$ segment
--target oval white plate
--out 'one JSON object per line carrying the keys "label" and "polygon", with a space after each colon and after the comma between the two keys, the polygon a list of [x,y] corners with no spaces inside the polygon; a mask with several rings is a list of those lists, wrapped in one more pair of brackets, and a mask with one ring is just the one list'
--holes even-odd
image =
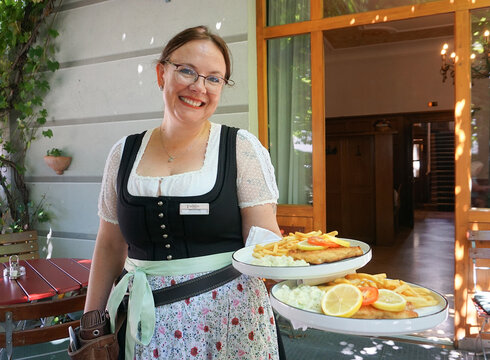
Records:
{"label": "oval white plate", "polygon": [[331,263],[327,263],[318,265],[302,266],[287,266],[279,267],[252,265],[253,258],[252,254],[255,246],[251,246],[245,247],[234,252],[232,259],[233,266],[243,274],[276,280],[293,279],[318,279],[318,283],[322,283],[328,281],[333,278],[337,278],[354,271],[366,265],[372,259],[372,252],[369,245],[361,241],[349,239],[342,239],[350,242],[351,246],[360,246],[364,254],[360,256]]}
{"label": "oval white plate", "polygon": [[[434,297],[440,302],[437,305],[414,310],[419,314],[419,318],[403,319],[357,319],[329,316],[312,311],[304,310],[288,305],[277,299],[274,295],[276,289],[283,284],[287,284],[290,287],[296,287],[296,281],[285,281],[275,285],[272,289],[270,297],[272,307],[282,316],[290,320],[294,328],[307,327],[327,331],[354,335],[375,336],[384,336],[410,334],[416,332],[423,331],[434,327],[445,321],[448,316],[448,302],[446,298],[440,294],[434,291],[429,289]],[[409,284],[413,286],[419,286],[414,284]]]}

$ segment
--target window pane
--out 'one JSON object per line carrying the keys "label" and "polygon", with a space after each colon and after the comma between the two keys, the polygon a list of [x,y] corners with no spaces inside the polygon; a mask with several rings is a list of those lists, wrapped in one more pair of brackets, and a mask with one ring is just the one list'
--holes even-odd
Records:
{"label": "window pane", "polygon": [[489,145],[490,133],[489,129],[490,113],[490,81],[489,44],[490,18],[490,8],[484,8],[471,11],[472,40],[471,49],[473,59],[472,62],[472,80],[471,97],[472,95],[471,122],[472,132],[471,137],[472,141],[471,152],[472,159],[471,166],[472,185],[471,194],[472,206],[477,207],[490,208],[489,173],[490,163]]}
{"label": "window pane", "polygon": [[298,22],[305,21],[310,19],[310,0],[267,0],[267,26],[271,26],[280,25]]}
{"label": "window pane", "polygon": [[311,93],[310,40],[309,35],[298,36],[268,40],[268,111],[269,133],[269,147],[272,160],[275,170],[280,194],[279,203],[284,204],[312,204],[312,166]]}
{"label": "window pane", "polygon": [[391,8],[402,6],[424,3],[437,0],[346,0],[324,0],[324,17],[330,17],[348,14]]}

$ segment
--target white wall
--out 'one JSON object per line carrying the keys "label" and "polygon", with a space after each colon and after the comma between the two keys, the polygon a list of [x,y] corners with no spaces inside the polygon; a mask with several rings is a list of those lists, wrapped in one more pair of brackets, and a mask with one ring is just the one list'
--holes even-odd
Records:
{"label": "white wall", "polygon": [[[327,49],[325,57],[326,61],[325,77],[326,81],[325,107],[326,117],[391,113],[449,110],[454,108],[454,87],[450,76],[443,84],[440,72],[441,63],[440,50],[445,42],[453,48],[452,39],[443,38],[427,40],[409,41],[394,44],[387,44],[332,51]],[[427,104],[431,101],[438,101],[438,106],[429,108]]]}
{"label": "white wall", "polygon": [[[58,50],[56,57],[62,66],[51,78],[51,90],[46,99],[49,116],[47,127],[54,131],[53,139],[41,139],[33,143],[27,159],[28,172],[27,177],[34,198],[39,199],[45,194],[53,220],[38,226],[44,254],[49,256],[91,258],[98,226],[97,203],[105,160],[112,145],[123,136],[157,126],[161,120],[163,106],[154,71],[154,64],[166,42],[174,35],[185,28],[202,24],[223,37],[231,49],[233,62],[232,78],[236,83],[235,87],[225,90],[213,121],[248,129],[256,114],[249,114],[249,97],[255,93],[249,91],[249,78],[256,79],[255,66],[249,64],[250,52],[255,46],[255,35],[250,45],[248,32],[255,23],[250,14],[255,18],[253,0],[111,0],[64,0],[62,11],[57,14],[55,25],[60,34],[56,42]],[[44,164],[43,157],[47,150],[54,147],[60,148],[74,158],[70,167],[63,175],[57,175]],[[49,231],[49,242],[46,236]]]}

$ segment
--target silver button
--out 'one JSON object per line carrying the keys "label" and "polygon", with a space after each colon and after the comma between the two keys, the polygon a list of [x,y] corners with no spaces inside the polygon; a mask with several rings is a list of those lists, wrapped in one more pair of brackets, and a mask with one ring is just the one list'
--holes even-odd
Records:
{"label": "silver button", "polygon": [[163,206],[163,201],[158,201],[157,204],[159,206]]}
{"label": "silver button", "polygon": [[172,255],[168,255],[166,258],[168,259],[166,260],[171,260],[172,259]]}
{"label": "silver button", "polygon": [[163,223],[160,227],[162,228],[160,229],[165,229],[166,227],[165,223],[164,225]]}
{"label": "silver button", "polygon": [[159,218],[163,218],[164,216],[164,214],[163,213],[159,213],[158,216]]}
{"label": "silver button", "polygon": [[164,234],[161,236],[165,239],[168,238],[168,234]]}
{"label": "silver button", "polygon": [[165,244],[165,248],[167,248],[167,249],[171,247],[171,245],[169,244]]}

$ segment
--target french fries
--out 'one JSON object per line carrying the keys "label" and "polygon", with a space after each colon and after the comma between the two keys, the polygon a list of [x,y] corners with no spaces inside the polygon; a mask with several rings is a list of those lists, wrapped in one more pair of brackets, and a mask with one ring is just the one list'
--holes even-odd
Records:
{"label": "french fries", "polygon": [[330,237],[330,236],[334,237],[339,233],[336,231],[334,231],[324,234],[320,231],[312,231],[308,233],[297,232],[293,233],[289,233],[289,235],[285,236],[279,241],[262,245],[258,244],[255,247],[252,255],[256,258],[261,258],[267,255],[278,256],[286,256],[290,250],[296,250],[298,243],[305,240],[310,237],[315,236],[326,238]]}
{"label": "french fries", "polygon": [[357,273],[353,274],[349,274],[342,278],[339,278],[322,286],[318,286],[324,291],[333,286],[340,283],[349,283],[358,286],[372,286],[381,289],[386,289],[394,291],[403,296],[407,301],[411,303],[414,308],[418,308],[437,305],[438,301],[430,294],[430,290],[422,287],[414,287],[401,280],[387,279],[387,275],[384,273],[373,275],[362,273]]}

